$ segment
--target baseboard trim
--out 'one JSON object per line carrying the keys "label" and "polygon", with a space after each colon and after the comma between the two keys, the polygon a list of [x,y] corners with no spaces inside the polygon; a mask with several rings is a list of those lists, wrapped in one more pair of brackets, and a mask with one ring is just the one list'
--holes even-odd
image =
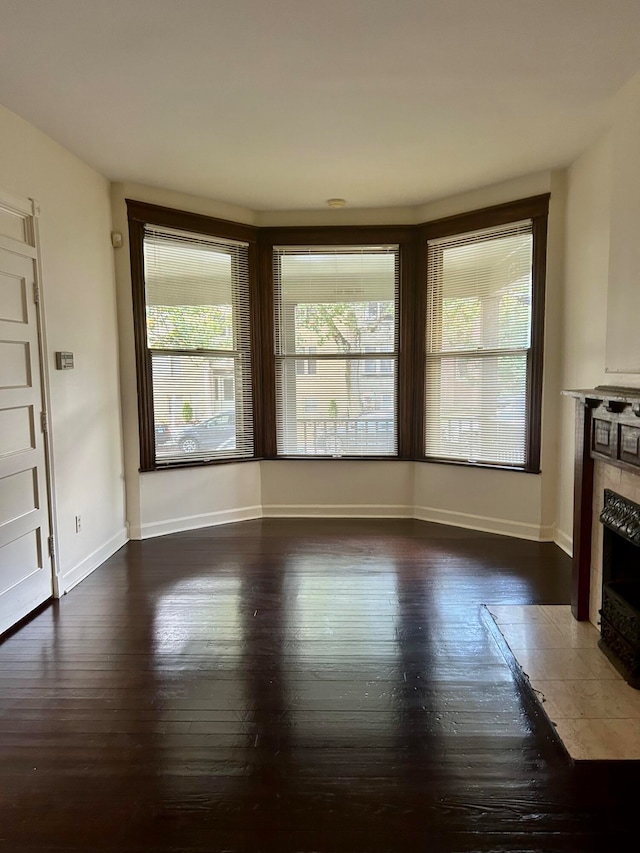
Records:
{"label": "baseboard trim", "polygon": [[260,505],[238,508],[169,519],[158,522],[146,523],[132,530],[132,538],[145,539],[180,532],[259,518],[264,515]]}
{"label": "baseboard trim", "polygon": [[94,571],[104,562],[121,548],[128,541],[129,537],[127,528],[123,528],[119,532],[98,548],[92,552],[71,569],[59,576],[58,581],[58,588],[60,596],[67,593]]}
{"label": "baseboard trim", "polygon": [[573,557],[573,538],[565,532],[556,528],[554,538],[555,544],[563,550],[569,557]]}
{"label": "baseboard trim", "polygon": [[263,505],[263,517],[287,517],[350,518],[413,518],[413,507],[406,505],[358,505],[354,504],[342,505],[294,505]]}
{"label": "baseboard trim", "polygon": [[409,505],[353,504],[265,504],[175,518],[130,527],[130,539],[143,539],[265,517],[270,518],[409,518],[536,541],[556,541],[556,532],[552,526],[543,526],[426,507],[415,507]]}
{"label": "baseboard trim", "polygon": [[554,541],[553,527],[482,516],[429,507],[415,507],[414,517],[419,520],[448,525],[456,527],[503,535],[534,541]]}

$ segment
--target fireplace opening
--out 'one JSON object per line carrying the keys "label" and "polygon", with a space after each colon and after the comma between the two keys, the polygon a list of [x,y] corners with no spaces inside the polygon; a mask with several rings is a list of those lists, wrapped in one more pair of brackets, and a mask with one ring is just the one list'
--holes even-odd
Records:
{"label": "fireplace opening", "polygon": [[603,528],[603,575],[600,648],[632,687],[640,690],[640,506],[609,489],[604,491],[604,507],[600,517]]}

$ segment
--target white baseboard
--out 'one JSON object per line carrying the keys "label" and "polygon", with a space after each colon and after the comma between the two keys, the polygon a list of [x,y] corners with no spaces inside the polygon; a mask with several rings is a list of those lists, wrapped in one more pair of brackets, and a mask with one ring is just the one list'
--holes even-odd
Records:
{"label": "white baseboard", "polygon": [[65,573],[61,574],[58,579],[58,594],[62,595],[68,592],[83,580],[124,545],[129,540],[128,529],[124,528]]}
{"label": "white baseboard", "polygon": [[259,518],[264,515],[260,505],[238,508],[169,519],[157,522],[143,523],[139,528],[131,529],[131,539],[145,539],[180,532]]}
{"label": "white baseboard", "polygon": [[555,532],[554,541],[569,557],[573,557],[573,540],[572,536],[556,528]]}
{"label": "white baseboard", "polygon": [[517,538],[535,541],[553,541],[553,527],[482,516],[429,507],[415,507],[413,517],[420,520],[480,531],[515,537]]}
{"label": "white baseboard", "polygon": [[406,505],[358,505],[354,504],[338,505],[309,505],[296,504],[292,505],[263,505],[263,517],[295,517],[342,518],[413,518],[413,507]]}

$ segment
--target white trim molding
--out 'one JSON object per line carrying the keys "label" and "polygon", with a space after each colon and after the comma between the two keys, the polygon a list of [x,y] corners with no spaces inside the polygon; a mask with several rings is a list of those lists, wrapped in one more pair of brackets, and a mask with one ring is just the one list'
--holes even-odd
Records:
{"label": "white trim molding", "polygon": [[523,522],[482,516],[430,507],[415,507],[413,517],[419,520],[448,525],[473,530],[504,535],[534,541],[554,541],[554,530],[552,526],[544,526]]}
{"label": "white trim molding", "polygon": [[408,505],[348,504],[332,505],[296,504],[288,505],[268,504],[263,506],[263,517],[306,517],[333,518],[413,518],[413,507]]}
{"label": "white trim molding", "polygon": [[237,508],[168,519],[156,522],[143,523],[138,527],[131,527],[131,539],[145,539],[174,533],[260,518],[263,516],[262,506],[258,505]]}
{"label": "white trim molding", "polygon": [[120,549],[129,539],[127,528],[123,528],[102,545],[84,558],[75,566],[60,575],[58,580],[59,590],[59,596],[67,593],[83,580]]}
{"label": "white trim molding", "polygon": [[573,537],[560,529],[556,528],[555,532],[554,541],[569,557],[573,557]]}

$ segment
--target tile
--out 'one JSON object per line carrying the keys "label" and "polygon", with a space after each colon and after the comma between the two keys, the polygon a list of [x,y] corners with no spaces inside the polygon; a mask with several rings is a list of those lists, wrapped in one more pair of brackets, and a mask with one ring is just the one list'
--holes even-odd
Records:
{"label": "tile", "polygon": [[636,726],[640,725],[640,691],[636,691],[623,681],[607,680],[536,680],[531,686],[544,697],[544,709],[551,720],[586,718],[587,719],[634,719]]}
{"label": "tile", "polygon": [[582,679],[593,679],[597,677],[579,654],[582,650],[566,649],[521,649],[514,652],[516,659],[523,670],[529,677],[535,688],[535,680]]}
{"label": "tile", "polygon": [[575,650],[577,654],[587,665],[592,673],[592,677],[604,680],[618,680],[623,681],[622,677],[597,646],[590,648],[579,648]]}
{"label": "tile", "polygon": [[527,607],[488,607],[521,668],[529,678],[533,690],[571,756],[576,760],[640,759],[640,693],[629,686],[597,646],[599,631],[590,622],[576,622],[568,606],[543,605]]}
{"label": "tile", "polygon": [[542,605],[541,609],[549,621],[558,626],[558,627],[562,627],[571,621],[575,621],[571,611],[571,605]]}
{"label": "tile", "polygon": [[512,624],[546,623],[548,618],[542,606],[534,605],[523,606],[521,605],[498,605],[494,606],[488,605],[487,608],[494,619],[500,626]]}
{"label": "tile", "polygon": [[591,719],[561,719],[557,721],[556,729],[570,755],[577,760],[619,760],[640,759],[640,725],[637,719],[619,719],[613,720]]}
{"label": "tile", "polygon": [[571,637],[556,626],[548,622],[537,623],[512,624],[505,624],[499,623],[500,630],[508,644],[513,651],[521,649],[554,649],[571,648]]}

